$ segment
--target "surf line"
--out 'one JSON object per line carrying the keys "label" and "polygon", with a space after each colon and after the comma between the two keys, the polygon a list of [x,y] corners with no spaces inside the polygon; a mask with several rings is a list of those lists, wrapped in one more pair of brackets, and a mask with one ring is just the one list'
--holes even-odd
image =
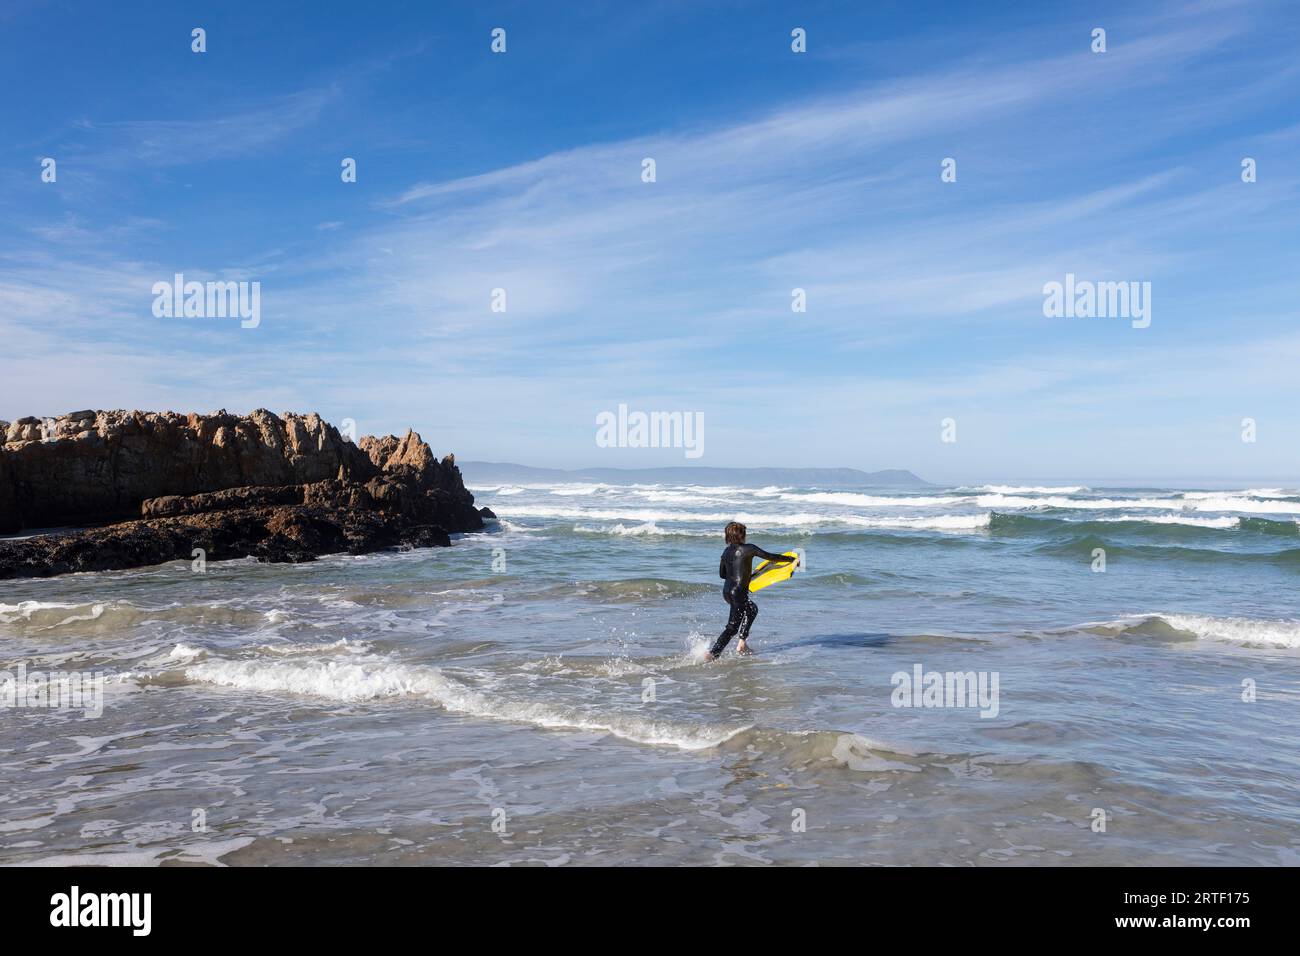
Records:
{"label": "surf line", "polygon": [[916,663],[910,674],[906,671],[897,671],[891,677],[892,686],[891,703],[896,708],[980,708],[980,718],[985,719],[996,718],[1000,710],[999,692],[1000,672],[951,672],[925,671],[921,663]]}

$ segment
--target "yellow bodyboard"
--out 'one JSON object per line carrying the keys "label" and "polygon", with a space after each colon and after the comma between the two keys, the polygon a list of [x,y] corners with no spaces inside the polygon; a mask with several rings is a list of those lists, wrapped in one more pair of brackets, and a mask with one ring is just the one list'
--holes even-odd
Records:
{"label": "yellow bodyboard", "polygon": [[801,561],[798,552],[790,551],[782,554],[796,559],[790,562],[778,563],[770,561],[764,561],[754,568],[749,587],[750,593],[763,589],[769,585],[789,579],[797,570],[801,570]]}

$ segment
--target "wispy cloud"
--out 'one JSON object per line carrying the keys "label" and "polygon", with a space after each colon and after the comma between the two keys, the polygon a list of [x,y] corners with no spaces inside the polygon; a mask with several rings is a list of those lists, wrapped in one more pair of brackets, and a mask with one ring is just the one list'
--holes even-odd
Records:
{"label": "wispy cloud", "polygon": [[[1123,399],[1192,404],[1200,375],[1214,375],[1223,389],[1264,404],[1285,392],[1282,357],[1295,353],[1279,303],[1300,292],[1277,256],[1255,254],[1289,233],[1300,176],[1274,165],[1266,181],[1244,187],[1218,143],[1245,103],[1283,96],[1292,76],[1288,61],[1271,52],[1242,67],[1242,49],[1258,26],[1252,5],[1210,3],[1174,19],[1158,14],[1115,18],[1108,54],[1032,55],[1032,41],[857,88],[789,98],[721,124],[693,119],[617,141],[574,143],[521,162],[439,178],[434,162],[355,193],[348,211],[311,209],[291,243],[249,236],[241,254],[179,252],[67,216],[25,232],[27,245],[0,246],[0,334],[18,336],[28,358],[19,386],[0,388],[2,406],[59,403],[72,375],[42,381],[32,368],[66,366],[68,329],[77,334],[76,358],[98,368],[111,359],[180,405],[295,402],[392,428],[418,424],[477,454],[584,465],[593,412],[622,400],[701,409],[722,433],[710,437],[710,451],[738,464],[762,463],[754,450],[782,446],[827,464],[897,464],[931,470],[1009,461],[1022,473],[1040,444],[1077,463],[1064,438],[1028,442],[997,430],[1014,420],[1048,429],[1053,415],[1124,432]],[[264,152],[319,124],[339,91],[333,87],[272,98],[214,120],[92,122],[70,133],[71,155],[109,177],[137,165],[154,170]],[[263,278],[264,324],[255,334],[195,322],[163,324],[149,316],[148,285],[182,268],[195,278]],[[1157,283],[1153,329],[1053,324],[1041,316],[1041,286],[1067,272]],[[949,413],[985,424],[956,457],[931,442],[934,421]],[[1293,117],[1237,135],[1259,147],[1295,144]],[[940,183],[939,161],[957,158],[958,182]],[[158,232],[160,216],[141,216],[121,228]],[[807,290],[809,312],[790,312],[792,288]],[[1222,321],[1232,307],[1250,307],[1248,324]],[[657,182],[640,181],[644,158],[656,160]],[[507,312],[489,309],[496,288],[507,291]],[[1212,84],[1195,81],[1208,64],[1217,70]],[[1249,287],[1234,280],[1235,269],[1251,270]]]}
{"label": "wispy cloud", "polygon": [[70,124],[57,146],[60,153],[91,170],[110,171],[143,167],[159,168],[190,165],[252,155],[318,122],[335,92],[329,88],[292,93],[263,104],[214,116],[189,119],[142,119],[99,122],[84,117]]}

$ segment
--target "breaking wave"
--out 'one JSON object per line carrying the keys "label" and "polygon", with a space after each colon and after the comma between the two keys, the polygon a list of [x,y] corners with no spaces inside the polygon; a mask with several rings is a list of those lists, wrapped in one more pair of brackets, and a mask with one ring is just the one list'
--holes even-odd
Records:
{"label": "breaking wave", "polygon": [[1124,533],[1131,535],[1147,535],[1164,539],[1180,536],[1191,538],[1203,537],[1210,539],[1218,536],[1213,534],[1205,535],[1198,532],[1225,532],[1242,531],[1273,535],[1300,535],[1300,524],[1294,519],[1281,520],[1255,517],[1231,516],[1210,517],[1190,514],[1101,516],[1082,521],[1048,516],[993,512],[989,525],[990,531],[1001,534],[1024,534],[1035,535],[1062,532],[1079,535]]}
{"label": "breaking wave", "polygon": [[1023,486],[990,484],[992,485],[966,486],[957,489],[962,491],[1003,494],[1063,494],[1067,495],[1090,491],[1089,487],[1083,486]]}
{"label": "breaking wave", "polygon": [[1259,619],[1188,614],[1140,613],[1111,621],[1080,625],[1078,629],[1104,636],[1126,636],[1153,637],[1163,639],[1217,641],[1248,646],[1282,648],[1300,648],[1300,620]]}
{"label": "breaking wave", "polygon": [[717,747],[749,726],[651,719],[635,715],[603,712],[595,708],[528,701],[476,689],[435,667],[403,664],[387,659],[374,658],[347,661],[275,660],[203,660],[184,667],[184,677],[193,682],[260,694],[292,694],[350,703],[390,699],[427,700],[450,712],[553,729],[605,733],[637,743],[695,750]]}

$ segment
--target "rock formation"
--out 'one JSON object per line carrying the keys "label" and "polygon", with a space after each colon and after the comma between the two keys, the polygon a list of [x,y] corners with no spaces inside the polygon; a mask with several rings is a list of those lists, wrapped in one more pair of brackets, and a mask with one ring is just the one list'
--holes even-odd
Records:
{"label": "rock formation", "polygon": [[305,561],[321,554],[449,544],[449,533],[480,530],[489,511],[476,509],[451,456],[439,462],[418,434],[363,439],[354,445],[316,415],[276,415],[261,409],[246,416],[104,411],[75,413],[51,420],[28,418],[0,426],[0,534],[40,528],[78,526],[81,530],[0,541],[0,578],[133,567],[190,557],[201,548],[207,560],[252,556],[271,561]]}

